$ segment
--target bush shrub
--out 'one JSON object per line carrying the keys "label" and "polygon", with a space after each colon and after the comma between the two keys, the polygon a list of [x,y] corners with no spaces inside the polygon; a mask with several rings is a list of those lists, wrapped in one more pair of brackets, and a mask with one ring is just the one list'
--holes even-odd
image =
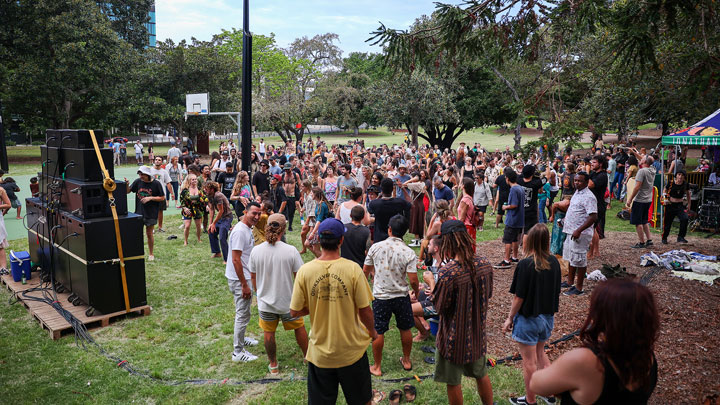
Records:
{"label": "bush shrub", "polygon": [[34,141],[30,144],[34,146],[44,145],[46,143],[42,141]]}
{"label": "bush shrub", "polygon": [[16,142],[14,141],[8,140],[4,143],[6,143],[6,146],[16,146]]}

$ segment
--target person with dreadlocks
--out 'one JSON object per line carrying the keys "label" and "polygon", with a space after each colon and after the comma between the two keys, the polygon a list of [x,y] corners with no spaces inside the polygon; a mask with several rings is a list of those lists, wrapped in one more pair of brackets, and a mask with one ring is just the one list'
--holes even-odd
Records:
{"label": "person with dreadlocks", "polygon": [[447,384],[447,396],[450,404],[463,404],[461,380],[463,375],[475,378],[478,391],[484,405],[493,404],[492,386],[486,370],[486,343],[485,322],[489,300],[492,294],[493,275],[491,266],[486,258],[475,254],[473,250],[474,242],[469,235],[463,222],[458,220],[448,220],[441,225],[441,256],[448,262],[438,271],[438,277],[433,294],[433,303],[439,315],[439,329],[436,340],[437,353],[436,360],[435,381]]}
{"label": "person with dreadlocks", "polygon": [[273,375],[279,374],[279,368],[277,360],[275,334],[279,321],[281,321],[285,330],[293,330],[299,347],[305,356],[308,345],[308,338],[304,323],[303,317],[292,317],[289,312],[295,274],[304,263],[298,251],[294,246],[284,243],[281,239],[285,232],[287,222],[284,215],[279,213],[270,215],[265,226],[265,237],[266,241],[253,248],[250,257],[250,271],[253,288],[257,293],[257,301],[259,317],[259,326],[264,332],[264,343],[269,361],[268,370]]}

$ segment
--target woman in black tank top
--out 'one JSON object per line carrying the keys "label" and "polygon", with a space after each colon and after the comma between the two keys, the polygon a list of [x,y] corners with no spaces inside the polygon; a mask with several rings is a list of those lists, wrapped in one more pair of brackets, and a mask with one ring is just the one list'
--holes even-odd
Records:
{"label": "woman in black tank top", "polygon": [[580,331],[583,347],[565,353],[548,367],[533,373],[530,386],[536,395],[547,396],[557,395],[562,398],[562,404],[646,404],[653,392],[657,382],[657,362],[654,355],[654,348],[659,328],[659,316],[653,295],[648,288],[636,282],[622,279],[612,279],[597,285],[592,295],[588,317]]}

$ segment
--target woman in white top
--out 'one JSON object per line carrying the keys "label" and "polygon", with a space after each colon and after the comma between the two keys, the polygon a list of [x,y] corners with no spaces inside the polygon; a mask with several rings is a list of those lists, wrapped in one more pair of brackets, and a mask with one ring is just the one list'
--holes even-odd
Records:
{"label": "woman in white top", "polygon": [[[352,221],[350,214],[353,207],[361,203],[363,194],[361,187],[353,187],[349,189],[350,200],[344,202],[339,204],[335,218],[339,220],[344,224],[351,223]],[[362,222],[366,226],[370,221],[369,215],[366,209],[365,213],[365,217]]]}

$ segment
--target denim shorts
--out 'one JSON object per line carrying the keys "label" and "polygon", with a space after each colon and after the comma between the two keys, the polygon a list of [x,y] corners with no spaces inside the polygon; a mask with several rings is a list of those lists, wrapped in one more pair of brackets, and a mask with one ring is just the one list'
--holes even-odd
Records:
{"label": "denim shorts", "polygon": [[514,319],[513,324],[512,339],[519,343],[527,345],[535,345],[539,342],[543,342],[549,339],[554,326],[554,315],[542,314],[536,317],[526,317],[517,313]]}

